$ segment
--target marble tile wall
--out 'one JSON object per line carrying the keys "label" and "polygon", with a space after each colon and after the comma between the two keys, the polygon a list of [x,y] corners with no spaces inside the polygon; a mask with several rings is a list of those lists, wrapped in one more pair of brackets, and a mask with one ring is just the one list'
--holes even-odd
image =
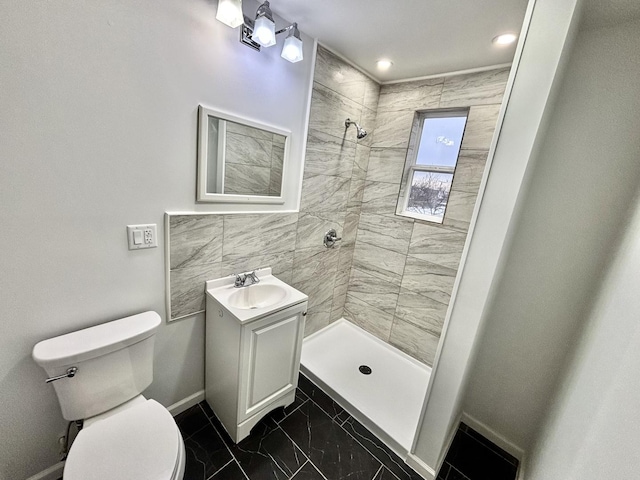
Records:
{"label": "marble tile wall", "polygon": [[225,193],[234,194],[265,195],[280,196],[282,176],[282,169],[284,154],[284,136],[278,135],[255,128],[245,126],[232,122],[227,122],[225,164],[225,178],[224,187]]}
{"label": "marble tile wall", "polygon": [[[428,364],[433,362],[495,125],[509,69],[381,86],[328,51],[319,46],[313,88],[300,209],[298,213],[167,216],[170,244],[170,287],[171,319],[177,319],[204,309],[204,282],[209,279],[271,265],[276,275],[309,295],[306,336],[343,317]],[[440,225],[394,215],[416,110],[444,108],[470,107],[470,113],[444,223]],[[354,128],[345,131],[344,120],[349,116],[371,133],[357,142]],[[322,244],[323,234],[332,227],[343,237],[332,250]]]}
{"label": "marble tile wall", "polygon": [[[343,122],[349,117],[371,131],[374,127],[379,91],[378,84],[322,47],[318,48],[312,98],[297,236],[292,284],[310,295],[306,329],[308,335],[342,317],[350,273],[370,151],[370,136],[357,141],[354,126],[347,130]],[[342,239],[333,249],[326,249],[322,243],[323,234],[334,227]]]}
{"label": "marble tile wall", "polygon": [[[473,74],[453,76],[382,86],[379,97],[375,130],[371,136],[370,155],[362,195],[362,204],[344,310],[344,317],[428,365],[433,362],[483,172],[509,72],[509,68]],[[471,107],[448,206],[442,225],[395,215],[400,185],[416,111],[452,107]]]}
{"label": "marble tile wall", "polygon": [[[365,185],[370,150],[371,136],[356,142],[355,128],[345,130],[344,121],[348,116],[370,131],[374,128],[379,90],[378,84],[325,49],[319,46],[313,88],[300,213],[280,213],[253,215],[238,214],[226,215],[167,215],[166,226],[169,230],[169,254],[170,258],[169,291],[172,320],[204,310],[204,282],[209,279],[271,265],[275,275],[309,295],[309,306],[306,324],[307,335],[342,317],[349,279]],[[334,227],[343,239],[332,249],[325,248],[322,242],[324,233]],[[271,171],[277,171],[277,165],[272,154]],[[275,151],[279,147],[274,143],[271,148]]]}
{"label": "marble tile wall", "polygon": [[[204,290],[206,281],[235,273],[271,266],[274,274],[287,283],[291,281],[293,269],[293,252],[295,247],[298,213],[273,214],[243,214],[221,215],[212,214],[192,215],[167,215],[165,228],[169,229],[169,264],[170,269],[169,282],[170,286],[169,290],[172,321],[204,310],[205,306]],[[274,243],[273,238],[280,239]]]}

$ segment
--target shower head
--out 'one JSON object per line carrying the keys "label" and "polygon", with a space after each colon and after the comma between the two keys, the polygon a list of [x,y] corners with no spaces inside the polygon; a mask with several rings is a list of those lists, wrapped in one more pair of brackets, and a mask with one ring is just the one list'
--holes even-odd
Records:
{"label": "shower head", "polygon": [[352,121],[348,118],[345,121],[345,127],[348,129],[351,124],[355,125],[355,126],[357,130],[357,139],[362,139],[366,137],[367,135],[367,131],[358,125],[356,122]]}

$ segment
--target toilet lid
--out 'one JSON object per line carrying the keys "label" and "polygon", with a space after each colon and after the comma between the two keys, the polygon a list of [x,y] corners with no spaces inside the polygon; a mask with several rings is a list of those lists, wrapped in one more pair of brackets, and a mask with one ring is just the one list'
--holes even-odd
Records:
{"label": "toilet lid", "polygon": [[153,400],[149,400],[103,420],[98,421],[80,432],[73,444],[65,464],[64,473],[64,480],[110,480],[125,479],[148,480],[168,480],[173,478],[178,459],[179,445],[181,438],[173,417],[163,406]]}

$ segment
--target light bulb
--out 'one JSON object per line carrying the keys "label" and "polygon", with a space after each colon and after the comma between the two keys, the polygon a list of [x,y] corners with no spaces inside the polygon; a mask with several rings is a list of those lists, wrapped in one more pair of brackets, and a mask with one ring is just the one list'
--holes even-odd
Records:
{"label": "light bulb", "polygon": [[235,28],[243,24],[244,20],[242,10],[242,4],[241,0],[219,0],[218,7],[216,15],[216,19],[221,22],[230,27]]}
{"label": "light bulb", "polygon": [[273,45],[276,43],[275,28],[275,23],[265,16],[260,16],[255,20],[255,24],[251,39],[264,47],[268,47]]}
{"label": "light bulb", "polygon": [[496,45],[501,46],[508,45],[512,43],[517,39],[517,35],[512,33],[507,33],[496,36],[492,39],[492,43]]}
{"label": "light bulb", "polygon": [[294,23],[284,43],[281,57],[290,62],[295,63],[303,60],[303,43],[301,39],[297,24]]}
{"label": "light bulb", "polygon": [[381,59],[376,62],[377,68],[380,70],[384,71],[389,69],[393,64],[390,60],[385,59]]}
{"label": "light bulb", "polygon": [[295,63],[303,60],[302,41],[294,37],[290,37],[285,39],[284,45],[282,50],[281,57],[287,60],[292,63]]}

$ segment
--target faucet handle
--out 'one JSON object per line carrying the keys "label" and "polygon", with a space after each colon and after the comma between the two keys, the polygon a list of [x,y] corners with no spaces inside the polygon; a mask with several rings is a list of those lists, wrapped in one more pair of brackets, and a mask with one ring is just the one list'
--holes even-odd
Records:
{"label": "faucet handle", "polygon": [[235,278],[234,287],[239,288],[239,287],[243,287],[246,280],[246,275],[236,274],[235,273]]}
{"label": "faucet handle", "polygon": [[259,283],[260,281],[256,274],[256,272],[255,270],[247,274],[247,277],[252,278],[252,283],[255,284]]}

